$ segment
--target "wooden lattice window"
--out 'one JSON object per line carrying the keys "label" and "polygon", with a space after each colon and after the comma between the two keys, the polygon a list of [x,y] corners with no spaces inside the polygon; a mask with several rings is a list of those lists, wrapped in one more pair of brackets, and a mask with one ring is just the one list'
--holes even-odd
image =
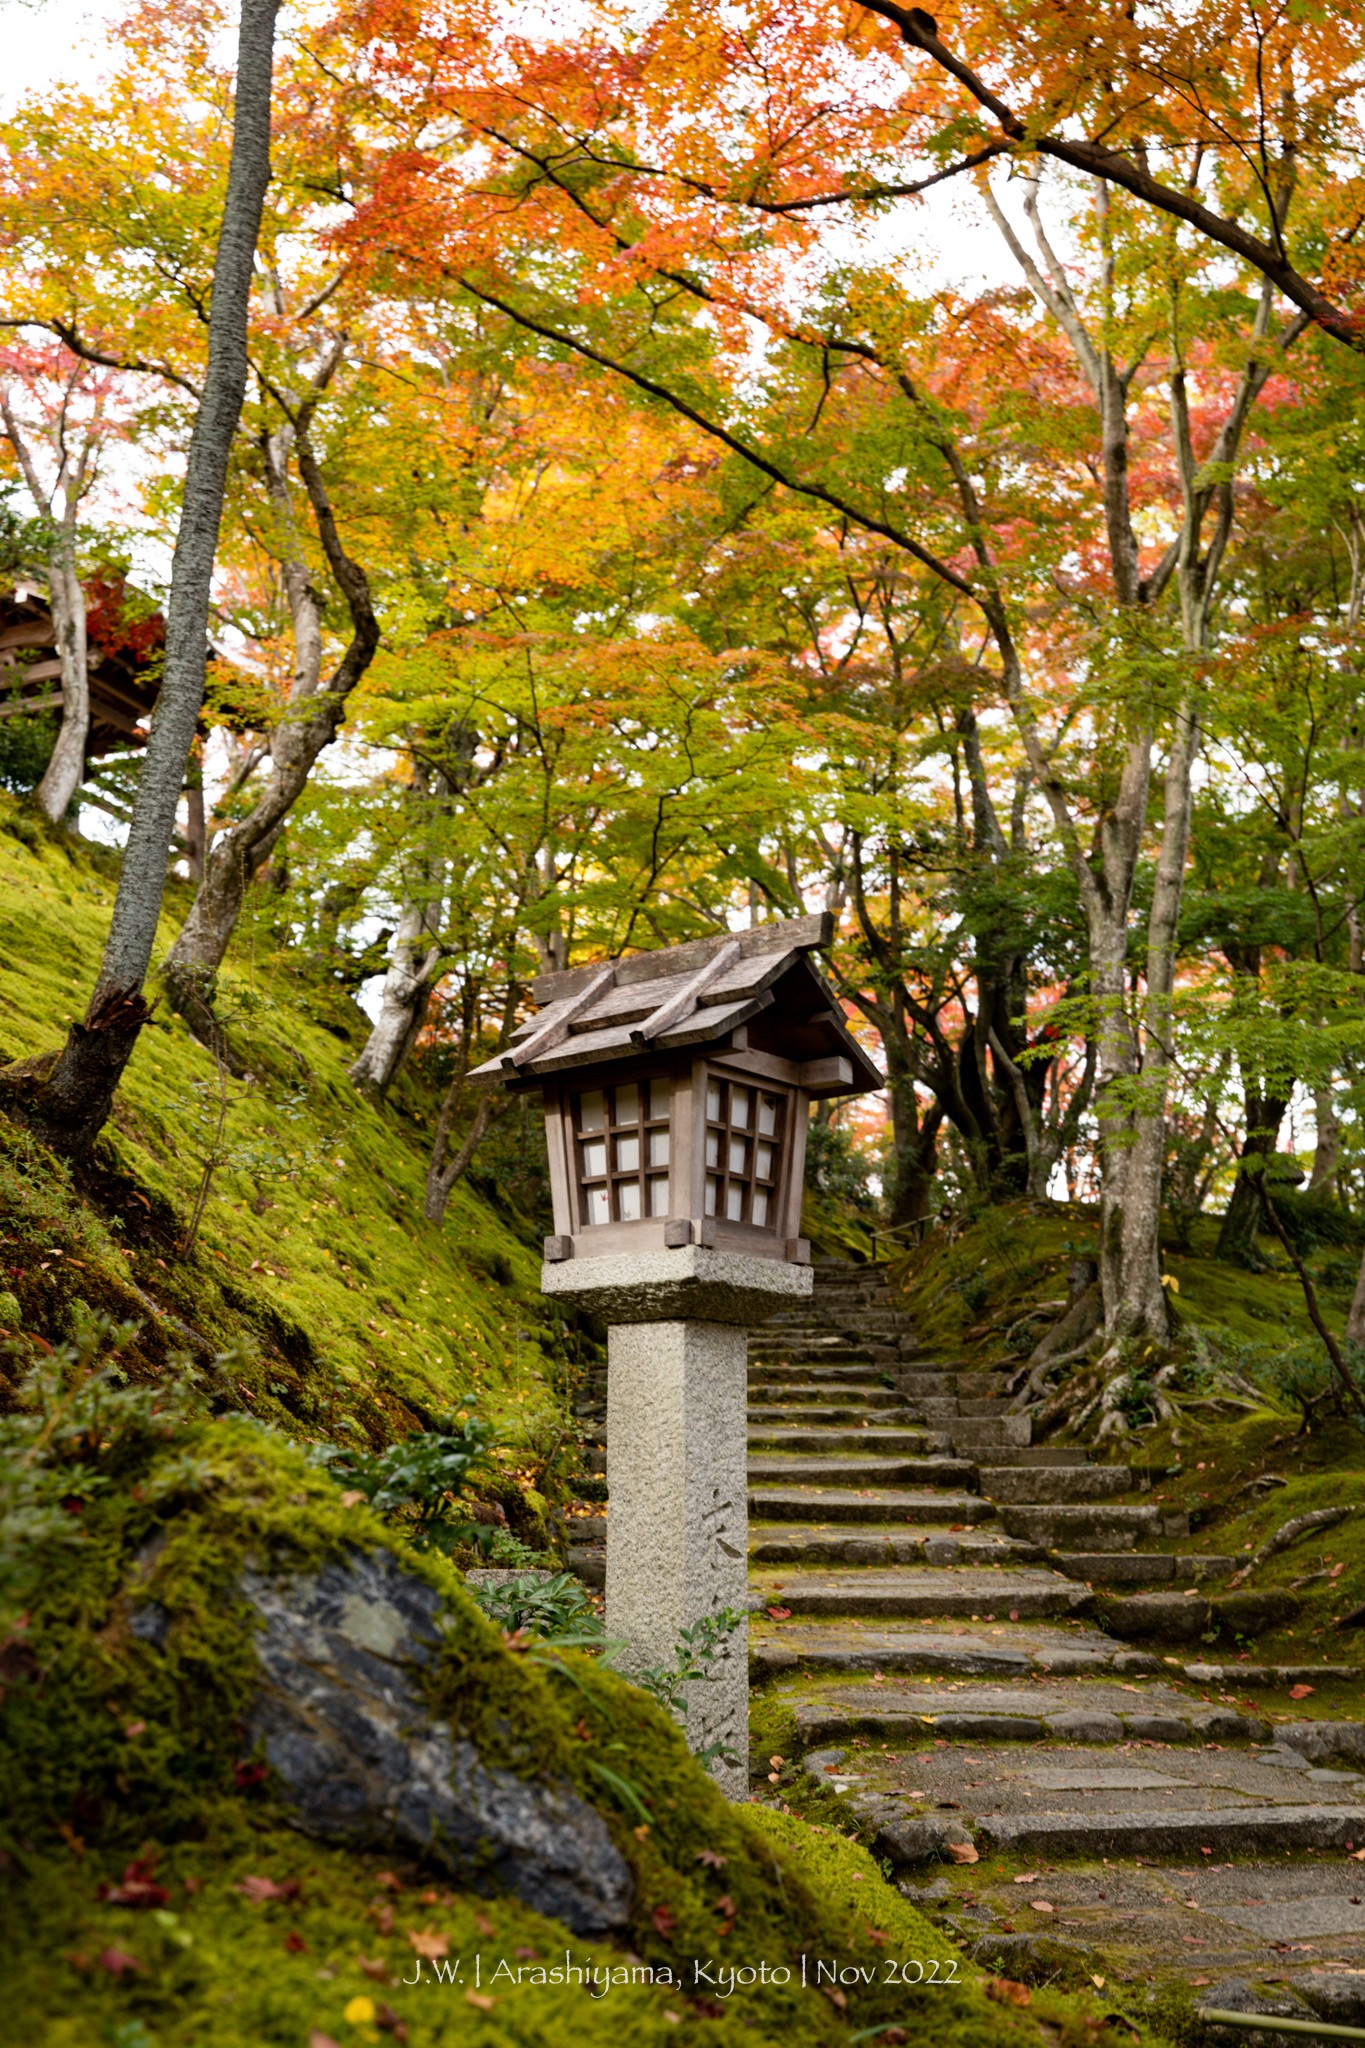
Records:
{"label": "wooden lattice window", "polygon": [[575,1145],[581,1222],[588,1226],[669,1215],[670,1081],[663,1077],[586,1091],[574,1098]]}
{"label": "wooden lattice window", "polygon": [[787,1104],[784,1094],[711,1075],[706,1086],[705,1215],[726,1221],[776,1229],[779,1179]]}

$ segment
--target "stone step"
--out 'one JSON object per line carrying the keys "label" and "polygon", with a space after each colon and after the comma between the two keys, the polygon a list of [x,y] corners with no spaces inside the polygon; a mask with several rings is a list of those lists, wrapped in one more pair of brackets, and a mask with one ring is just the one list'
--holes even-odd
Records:
{"label": "stone step", "polygon": [[751,1525],[749,1548],[750,1563],[790,1567],[853,1566],[942,1566],[964,1563],[1010,1562],[1017,1560],[1018,1546],[995,1531],[950,1531],[938,1524],[902,1529],[836,1522],[828,1525],[756,1522]]}
{"label": "stone step", "polygon": [[1009,1467],[1024,1467],[1042,1469],[1070,1468],[1087,1466],[1090,1461],[1090,1453],[1083,1447],[1054,1447],[1046,1445],[1002,1445],[992,1448],[984,1462],[998,1469]]}
{"label": "stone step", "polygon": [[859,1402],[842,1398],[834,1401],[827,1396],[820,1401],[808,1403],[781,1401],[748,1402],[748,1420],[751,1428],[775,1424],[806,1428],[824,1428],[846,1422],[855,1427],[917,1427],[922,1433],[924,1425],[911,1422],[907,1411],[894,1406]]}
{"label": "stone step", "polygon": [[773,1356],[790,1363],[844,1363],[862,1361],[881,1352],[893,1357],[897,1355],[897,1347],[862,1338],[851,1340],[832,1334],[797,1337],[792,1334],[750,1340],[748,1356],[761,1358]]}
{"label": "stone step", "polygon": [[[957,1398],[959,1414],[967,1418],[982,1418],[993,1417],[1001,1413],[1003,1402],[1003,1396],[994,1395],[979,1397],[970,1397],[959,1394]],[[1009,1418],[1022,1420],[1027,1418]]]}
{"label": "stone step", "polygon": [[1032,1422],[1029,1416],[997,1413],[989,1416],[963,1418],[953,1423],[951,1433],[955,1447],[963,1450],[1002,1446],[1028,1446],[1031,1441]]}
{"label": "stone step", "polygon": [[1025,1506],[1083,1502],[1110,1498],[1133,1489],[1130,1469],[1123,1466],[1061,1466],[1050,1469],[1036,1466],[1001,1466],[983,1461],[980,1468],[980,1489],[998,1503]]}
{"label": "stone step", "polygon": [[[1275,1727],[1263,1717],[1205,1703],[1152,1680],[1120,1690],[1111,1682],[1046,1683],[1035,1679],[1026,1687],[1010,1688],[979,1680],[949,1688],[864,1682],[792,1704],[792,1714],[802,1750],[860,1737],[920,1748],[926,1740],[970,1743],[999,1742],[1119,1743],[1124,1740],[1168,1744],[1216,1742],[1264,1743],[1274,1734],[1285,1744],[1294,1739],[1292,1722]],[[1365,1735],[1360,1723],[1345,1724],[1333,1757]]]}
{"label": "stone step", "polygon": [[1282,1692],[1296,1685],[1307,1685],[1315,1690],[1336,1686],[1360,1687],[1362,1672],[1357,1666],[1320,1664],[1269,1665],[1238,1661],[1224,1664],[1201,1659],[1181,1665],[1185,1677],[1192,1683],[1200,1685],[1235,1685],[1252,1689],[1267,1688]]}
{"label": "stone step", "polygon": [[805,1452],[856,1452],[863,1448],[888,1453],[903,1452],[912,1456],[926,1449],[926,1432],[919,1428],[896,1428],[869,1422],[858,1428],[823,1428],[794,1425],[771,1425],[749,1430],[748,1439],[751,1448]]}
{"label": "stone step", "polygon": [[948,1395],[967,1398],[996,1396],[1004,1393],[1008,1377],[1003,1373],[964,1370],[947,1367],[929,1369],[918,1366],[904,1369],[897,1380],[907,1395],[921,1395],[932,1398]]}
{"label": "stone step", "polygon": [[760,1612],[750,1623],[750,1664],[756,1679],[788,1673],[918,1672],[947,1677],[1080,1677],[1161,1675],[1160,1660],[1075,1621],[1060,1629],[1040,1622],[998,1622],[975,1627],[885,1622],[880,1625],[852,1620],[771,1622]]}
{"label": "stone step", "polygon": [[1159,1741],[1137,1753],[1133,1740],[1116,1747],[1117,1715],[1080,1711],[1056,1715],[1043,1740],[1023,1749],[994,1747],[995,1738],[979,1733],[952,1740],[933,1722],[908,1754],[863,1745],[809,1751],[804,1768],[846,1795],[860,1822],[878,1828],[874,1850],[904,1861],[924,1854],[924,1837],[945,1810],[956,1812],[979,1846],[1043,1858],[1140,1854],[1145,1858],[1275,1852],[1287,1848],[1341,1848],[1361,1834],[1365,1811],[1356,1789],[1360,1774],[1316,1767],[1291,1749],[1232,1747],[1219,1737],[1185,1745],[1177,1756],[1153,1755]]}
{"label": "stone step", "polygon": [[813,1520],[823,1523],[856,1523],[938,1524],[942,1522],[970,1524],[993,1519],[992,1504],[973,1494],[944,1491],[911,1491],[887,1488],[852,1490],[803,1486],[767,1487],[749,1493],[749,1514],[757,1521]]}
{"label": "stone step", "polygon": [[996,1851],[1038,1857],[1084,1857],[1137,1855],[1185,1860],[1210,1852],[1215,1856],[1262,1855],[1295,1850],[1342,1850],[1359,1839],[1365,1822],[1365,1807],[1306,1803],[1298,1806],[1193,1808],[1155,1813],[1147,1809],[1109,1813],[1036,1812],[1017,1815],[982,1814],[975,1821],[975,1839]]}
{"label": "stone step", "polygon": [[1167,1644],[1190,1644],[1216,1632],[1226,1641],[1252,1639],[1263,1630],[1282,1627],[1296,1619],[1303,1606],[1302,1596],[1285,1588],[1217,1593],[1207,1597],[1200,1588],[1188,1587],[1183,1591],[1100,1596],[1099,1605],[1107,1629],[1124,1640],[1161,1642]]}
{"label": "stone step", "polygon": [[937,1483],[947,1488],[976,1490],[977,1467],[970,1461],[952,1458],[840,1457],[813,1458],[794,1455],[749,1458],[748,1473],[751,1488],[776,1483],[786,1485],[821,1484],[833,1487],[931,1486]]}
{"label": "stone step", "polygon": [[907,1406],[904,1395],[895,1387],[876,1382],[839,1382],[833,1389],[829,1384],[805,1386],[751,1379],[748,1390],[751,1415],[761,1412],[764,1405],[808,1406],[828,1402],[836,1397],[840,1403],[857,1403],[874,1408]]}
{"label": "stone step", "polygon": [[940,1569],[924,1566],[916,1569],[883,1571],[867,1568],[850,1571],[804,1572],[776,1583],[759,1576],[754,1582],[755,1589],[795,1615],[892,1616],[914,1619],[971,1615],[972,1619],[1037,1619],[1069,1614],[1089,1601],[1088,1591],[1058,1573],[964,1566]]}
{"label": "stone step", "polygon": [[952,1395],[930,1397],[909,1395],[904,1396],[910,1411],[927,1424],[947,1428],[959,1417],[962,1405],[959,1397]]}
{"label": "stone step", "polygon": [[1001,1504],[1000,1521],[1011,1536],[1050,1548],[1091,1546],[1097,1549],[1129,1551],[1140,1542],[1179,1541],[1188,1536],[1188,1517],[1183,1513],[1156,1506],[1097,1502],[1091,1503]]}
{"label": "stone step", "polygon": [[1092,1552],[1067,1552],[1049,1549],[1046,1553],[1048,1563],[1068,1576],[1102,1586],[1137,1585],[1202,1582],[1231,1575],[1238,1562],[1237,1558],[1199,1555],[1178,1556],[1167,1553],[1126,1551]]}
{"label": "stone step", "polygon": [[792,1365],[788,1363],[766,1363],[750,1370],[750,1381],[760,1377],[765,1383],[814,1387],[838,1386],[843,1383],[864,1383],[868,1377],[868,1360],[859,1363],[836,1365]]}

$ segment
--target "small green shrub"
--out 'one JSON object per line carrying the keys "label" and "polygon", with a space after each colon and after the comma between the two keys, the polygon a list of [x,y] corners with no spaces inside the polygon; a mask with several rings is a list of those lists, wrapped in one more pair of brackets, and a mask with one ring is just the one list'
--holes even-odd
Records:
{"label": "small green shrub", "polygon": [[377,1454],[325,1446],[316,1455],[342,1487],[361,1493],[376,1512],[398,1525],[416,1548],[449,1551],[458,1543],[476,1540],[480,1531],[460,1510],[460,1501],[472,1477],[492,1470],[491,1452],[499,1436],[494,1424],[474,1413],[476,1397],[469,1395],[461,1402],[465,1414],[444,1418],[441,1430],[415,1434]]}
{"label": "small green shrub", "polygon": [[605,1634],[582,1583],[569,1573],[562,1572],[546,1578],[530,1572],[493,1586],[471,1585],[468,1590],[487,1616],[510,1634],[523,1630],[538,1636],[558,1638],[568,1635],[605,1643]]}

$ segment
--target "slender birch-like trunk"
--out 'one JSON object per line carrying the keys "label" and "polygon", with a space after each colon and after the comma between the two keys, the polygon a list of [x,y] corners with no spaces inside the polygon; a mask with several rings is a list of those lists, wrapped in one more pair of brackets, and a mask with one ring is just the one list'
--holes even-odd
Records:
{"label": "slender birch-like trunk", "polygon": [[[248,816],[216,837],[206,854],[203,879],[189,914],[165,962],[164,975],[174,1002],[201,1035],[218,1038],[211,1017],[212,985],[236,927],[251,879],[268,859],[321,751],[336,737],[350,694],[371,663],[380,639],[366,576],[342,547],[331,504],[305,432],[298,430],[265,443],[267,479],[285,537],[281,561],[295,644],[295,673],[289,701],[271,739],[271,768],[258,799]],[[299,464],[331,572],[347,600],[353,636],[326,690],[321,689],[322,603],[313,587],[294,528],[284,464],[289,440],[295,439]]]}
{"label": "slender birch-like trunk", "polygon": [[270,121],[274,34],[278,0],[242,0],[232,140],[226,196],[215,259],[209,319],[208,363],[189,451],[168,603],[163,679],[142,768],[101,968],[84,1019],[76,1023],[61,1051],[8,1069],[2,1080],[9,1107],[59,1150],[78,1155],[88,1151],[110,1115],[114,1093],[150,1009],[142,992],[156,938],[176,814],[204,692],[209,601],[230,452],[246,390],[248,317],[255,248],[270,169]]}
{"label": "slender birch-like trunk", "polygon": [[58,658],[61,666],[62,714],[54,749],[33,798],[50,823],[60,823],[84,778],[89,722],[89,677],[86,598],[78,567],[77,536],[79,506],[90,478],[93,441],[86,435],[74,459],[64,432],[54,434],[57,469],[51,491],[44,486],[27,436],[13,410],[8,392],[0,392],[0,417],[39,516],[54,522],[47,567],[48,592]]}
{"label": "slender birch-like trunk", "polygon": [[[447,861],[439,846],[428,843],[415,852],[411,890],[404,900],[381,993],[380,1011],[365,1045],[349,1070],[352,1081],[365,1092],[382,1098],[397,1077],[424,1024],[442,956],[440,937],[444,921],[444,895]],[[427,808],[447,792],[447,780],[416,756],[409,794],[414,808]]]}

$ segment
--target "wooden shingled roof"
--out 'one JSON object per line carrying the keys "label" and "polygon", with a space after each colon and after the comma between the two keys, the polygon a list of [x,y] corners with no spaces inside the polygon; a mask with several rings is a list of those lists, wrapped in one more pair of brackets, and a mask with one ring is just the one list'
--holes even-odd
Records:
{"label": "wooden shingled roof", "polygon": [[[86,750],[88,759],[142,745],[159,686],[160,651],[164,643],[164,621],[159,613],[131,621],[125,618],[122,583],[93,580],[87,586],[90,719]],[[22,583],[0,587],[0,720],[61,710],[61,669],[51,611],[45,593]]]}
{"label": "wooden shingled roof", "polygon": [[527,1083],[566,1069],[580,1069],[653,1052],[724,1046],[745,1026],[750,1047],[802,1062],[831,1059],[848,1063],[849,1081],[820,1092],[855,1093],[883,1085],[883,1078],[849,1031],[839,1001],[809,956],[832,938],[833,918],[826,914],[773,922],[672,947],[539,977],[531,990],[541,1009],[517,1028],[505,1053],[471,1072],[471,1081]]}

